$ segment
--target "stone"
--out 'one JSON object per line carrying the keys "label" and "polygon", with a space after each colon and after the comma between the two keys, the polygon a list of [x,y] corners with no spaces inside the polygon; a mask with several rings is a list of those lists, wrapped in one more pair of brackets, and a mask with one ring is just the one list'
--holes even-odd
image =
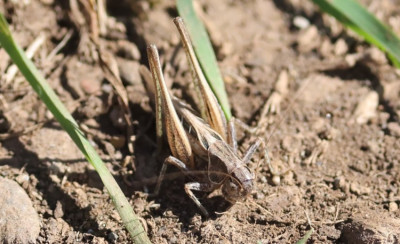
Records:
{"label": "stone", "polygon": [[0,177],[0,243],[36,243],[36,239],[38,238],[40,230],[40,222],[39,217],[33,206],[31,201],[27,194],[17,182],[8,179]]}

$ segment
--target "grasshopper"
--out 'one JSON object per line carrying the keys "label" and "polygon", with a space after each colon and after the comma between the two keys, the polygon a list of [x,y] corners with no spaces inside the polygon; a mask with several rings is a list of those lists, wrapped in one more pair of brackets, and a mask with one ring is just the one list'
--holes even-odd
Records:
{"label": "grasshopper", "polygon": [[252,192],[255,176],[251,169],[247,166],[254,153],[262,142],[259,138],[255,143],[251,145],[242,158],[239,158],[233,120],[227,122],[214,94],[207,82],[196,57],[189,37],[182,18],[178,17],[173,20],[180,34],[180,35],[194,79],[194,84],[200,100],[201,119],[190,106],[174,96],[170,95],[163,76],[157,48],[152,44],[147,47],[147,51],[152,82],[147,80],[146,87],[150,95],[155,98],[155,105],[157,140],[160,147],[164,131],[172,154],[173,155],[166,158],[162,167],[155,190],[157,194],[168,165],[174,165],[186,174],[193,176],[197,171],[197,177],[193,177],[193,182],[186,183],[184,187],[187,194],[200,209],[205,216],[209,216],[208,212],[192,191],[212,192],[220,188],[223,196],[227,201],[233,204],[238,201],[243,200]]}

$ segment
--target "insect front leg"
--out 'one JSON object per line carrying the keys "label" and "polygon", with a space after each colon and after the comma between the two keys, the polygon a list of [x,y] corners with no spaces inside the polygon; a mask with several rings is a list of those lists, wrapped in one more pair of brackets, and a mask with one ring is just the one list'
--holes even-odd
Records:
{"label": "insect front leg", "polygon": [[[257,138],[256,142],[255,142],[248,147],[250,148],[247,149],[243,158],[242,161],[244,164],[248,164],[256,151],[262,142],[263,141],[259,138]],[[267,157],[268,156],[268,152],[266,152]],[[266,161],[269,161],[269,157],[267,158],[268,160]]]}
{"label": "insect front leg", "polygon": [[[276,186],[280,184],[280,177],[290,171],[290,169],[289,169],[282,173],[283,172],[278,172],[272,165],[269,155],[267,146],[265,142],[262,138],[258,137],[257,137],[256,141],[252,144],[249,147],[246,151],[244,156],[242,160],[243,163],[248,164],[256,151],[260,146],[261,145],[264,152],[264,157],[265,159],[270,172],[273,175],[272,180]],[[231,125],[228,128],[234,127],[234,123],[239,126],[246,132],[250,133],[251,134],[255,134],[257,131],[257,127],[251,127],[239,120],[235,118],[232,118],[229,124]],[[233,125],[230,124],[232,123]]]}
{"label": "insect front leg", "polygon": [[204,183],[194,182],[190,182],[185,184],[185,190],[188,195],[192,200],[200,209],[204,215],[204,216],[208,217],[209,215],[208,211],[205,208],[200,202],[196,196],[194,195],[193,190],[197,191],[210,192],[214,190],[215,189],[215,185],[211,183]]}
{"label": "insect front leg", "polygon": [[[245,131],[251,134],[254,134],[256,129],[251,127],[247,125],[243,122],[233,117],[232,117],[228,124],[228,143],[232,148],[235,154],[237,154],[237,141],[236,134],[235,123],[241,127]],[[253,155],[262,142],[261,138],[257,137],[257,140],[246,150],[245,155],[242,160],[243,164],[248,164]]]}
{"label": "insect front leg", "polygon": [[[210,216],[209,215],[208,211],[207,211],[197,198],[192,191],[194,190],[197,191],[211,192],[215,189],[215,185],[210,183],[189,182],[185,184],[185,191],[192,200],[199,208],[206,217]],[[170,164],[175,166],[185,173],[189,173],[189,170],[183,162],[177,158],[173,157],[174,156],[170,156],[166,158],[164,162],[158,178],[157,183],[155,190],[155,194],[158,194],[160,189],[161,184],[165,175],[168,165]]]}

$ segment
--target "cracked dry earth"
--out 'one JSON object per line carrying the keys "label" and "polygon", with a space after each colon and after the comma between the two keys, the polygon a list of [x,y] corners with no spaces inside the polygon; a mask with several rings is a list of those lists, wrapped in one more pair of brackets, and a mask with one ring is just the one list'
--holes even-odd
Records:
{"label": "cracked dry earth", "polygon": [[[163,160],[150,160],[156,149],[154,118],[138,71],[141,64],[147,66],[146,43],[154,43],[158,46],[168,84],[176,96],[192,99],[190,77],[184,53],[172,21],[177,14],[173,1],[108,1],[104,28],[99,30],[99,45],[114,57],[128,94],[135,142],[133,156],[129,152],[125,140],[125,127],[116,95],[102,70],[91,37],[93,31],[85,0],[57,1],[52,0],[4,1],[0,2],[0,10],[6,17],[18,43],[25,49],[37,41],[38,47],[32,59],[87,134],[146,226],[148,235],[154,243],[292,243],[298,241],[313,227],[309,243],[399,243],[400,235],[400,166],[400,124],[400,72],[391,66],[384,54],[347,31],[331,18],[324,15],[309,1],[288,0],[214,1],[198,1],[220,65],[234,116],[250,126],[258,126],[258,135],[267,141],[273,166],[283,175],[279,177],[273,176],[261,156],[257,154],[250,165],[257,174],[255,190],[247,200],[228,209],[219,193],[201,198],[207,209],[216,213],[210,218],[204,218],[184,191],[183,186],[187,179],[175,176],[180,172],[171,166],[158,197],[149,197]],[[4,50],[0,49],[0,176],[17,182],[29,196],[19,202],[28,209],[33,208],[31,225],[20,222],[9,222],[10,228],[27,229],[38,228],[29,235],[1,236],[3,242],[9,238],[25,241],[34,240],[38,243],[130,243],[129,238],[97,174],[40,101],[20,73],[11,76],[10,61]],[[364,0],[363,5],[400,34],[399,4],[389,0]],[[238,129],[240,150],[244,151],[255,138]]]}

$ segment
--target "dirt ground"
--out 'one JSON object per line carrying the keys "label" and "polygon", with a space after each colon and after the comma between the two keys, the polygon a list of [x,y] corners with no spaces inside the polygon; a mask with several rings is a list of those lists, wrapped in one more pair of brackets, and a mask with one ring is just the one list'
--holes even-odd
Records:
{"label": "dirt ground", "polygon": [[[17,41],[25,49],[38,38],[41,44],[34,55],[33,60],[82,127],[119,183],[137,213],[143,220],[150,238],[155,243],[294,243],[314,228],[308,243],[400,243],[400,140],[400,124],[400,72],[391,66],[385,55],[343,28],[336,21],[324,15],[309,1],[290,0],[280,1],[257,0],[245,1],[199,1],[220,65],[234,116],[249,125],[259,127],[258,135],[266,140],[273,166],[282,173],[281,177],[273,176],[261,155],[257,154],[250,165],[257,175],[254,192],[248,199],[229,208],[219,193],[200,199],[213,214],[210,218],[202,217],[197,207],[185,193],[183,186],[187,179],[173,176],[178,170],[171,167],[168,172],[171,177],[164,181],[159,196],[149,197],[160,169],[162,160],[150,160],[156,149],[154,120],[138,69],[141,64],[147,65],[146,43],[154,43],[158,46],[169,84],[177,96],[188,97],[192,86],[185,56],[171,18],[178,15],[173,1],[108,1],[104,27],[98,29],[100,46],[114,56],[128,94],[135,141],[131,164],[125,138],[125,127],[115,93],[102,71],[93,41],[90,37],[94,30],[85,8],[90,1],[74,1],[35,0],[15,1],[1,0],[0,11],[5,14]],[[26,191],[40,217],[41,228],[37,243],[130,243],[129,238],[98,176],[20,74],[8,80],[10,60],[4,50],[0,50],[0,176],[17,181]],[[394,0],[366,0],[362,3],[379,18],[387,23],[400,35],[400,3]],[[239,128],[239,145],[242,152],[254,141],[255,135],[246,134]]]}

